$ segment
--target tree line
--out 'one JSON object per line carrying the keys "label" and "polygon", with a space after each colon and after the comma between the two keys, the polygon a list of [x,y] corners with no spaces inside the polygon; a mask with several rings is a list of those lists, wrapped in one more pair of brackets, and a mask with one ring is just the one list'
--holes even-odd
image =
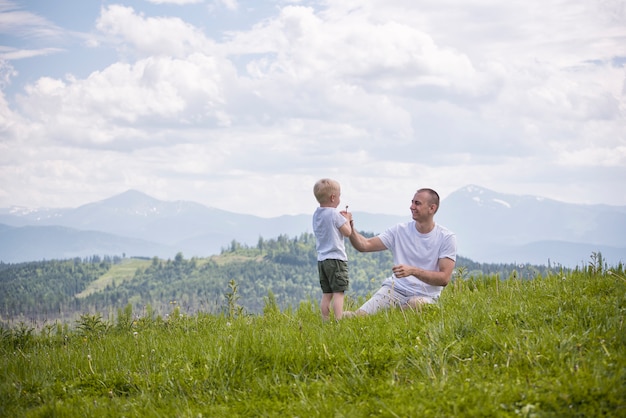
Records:
{"label": "tree line", "polygon": [[[182,253],[175,254],[175,258],[166,260],[155,257],[145,262],[126,280],[114,281],[101,290],[82,296],[90,284],[120,265],[132,261],[124,257],[112,256],[41,261],[13,264],[0,263],[0,318],[4,322],[18,318],[39,321],[69,318],[86,313],[101,313],[109,316],[130,305],[135,313],[148,311],[164,316],[174,311],[192,314],[197,312],[220,313],[228,309],[228,296],[232,289],[232,283],[236,283],[237,301],[243,311],[254,314],[261,312],[268,297],[282,309],[295,308],[303,301],[319,299],[321,292],[318,280],[314,234],[305,233],[295,237],[283,235],[267,240],[260,237],[256,246],[249,246],[233,241],[215,257],[186,259]],[[393,262],[391,252],[359,253],[347,244],[349,261],[350,289],[345,295],[355,301],[376,291],[384,278],[388,276]],[[464,279],[479,275],[497,276],[502,279],[511,277],[531,279],[546,272],[546,266],[520,266],[513,264],[481,264],[459,256],[453,280]]]}

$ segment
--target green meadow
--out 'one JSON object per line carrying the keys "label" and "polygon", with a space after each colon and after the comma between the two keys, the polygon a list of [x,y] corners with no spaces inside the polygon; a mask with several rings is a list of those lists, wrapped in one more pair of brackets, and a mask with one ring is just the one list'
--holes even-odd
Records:
{"label": "green meadow", "polygon": [[[112,320],[97,314],[83,314],[75,324],[49,323],[36,330],[23,323],[2,330],[0,368],[0,416],[5,417],[322,417],[573,417],[626,416],[626,277],[621,263],[616,269],[594,266],[527,279],[483,276],[464,279],[457,277],[444,291],[438,304],[415,311],[390,310],[371,316],[322,323],[316,301],[304,301],[298,306],[281,311],[269,292],[261,314],[250,315],[240,308],[237,281],[232,282],[225,313],[185,315],[175,306],[168,315],[157,315],[148,310],[139,316],[128,306]],[[348,308],[355,308],[361,300],[347,299]]]}

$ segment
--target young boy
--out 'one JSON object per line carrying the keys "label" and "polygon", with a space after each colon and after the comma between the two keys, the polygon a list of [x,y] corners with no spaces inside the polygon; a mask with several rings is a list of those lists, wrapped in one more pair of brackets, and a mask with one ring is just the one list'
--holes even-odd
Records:
{"label": "young boy", "polygon": [[320,205],[313,214],[313,229],[316,239],[316,248],[318,255],[318,271],[323,294],[320,304],[321,313],[324,321],[328,321],[330,317],[330,305],[332,304],[335,320],[341,319],[343,314],[344,291],[348,289],[349,283],[347,257],[344,242],[344,237],[350,236],[352,231],[350,224],[347,218],[347,206],[345,211],[340,212],[336,210],[340,202],[340,185],[337,181],[325,178],[316,182],[313,190],[316,198]]}

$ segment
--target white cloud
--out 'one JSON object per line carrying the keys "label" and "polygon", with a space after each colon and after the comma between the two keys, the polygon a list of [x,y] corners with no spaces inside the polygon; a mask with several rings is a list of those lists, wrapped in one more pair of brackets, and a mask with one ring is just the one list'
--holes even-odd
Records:
{"label": "white cloud", "polygon": [[221,81],[229,76],[227,64],[219,67],[215,59],[199,54],[194,54],[183,60],[159,56],[143,59],[132,64],[116,63],[100,72],[94,72],[86,79],[81,80],[69,77],[65,80],[42,78],[32,85],[26,86],[27,95],[19,98],[18,102],[23,113],[31,118],[32,123],[45,125],[47,137],[79,144],[101,144],[123,140],[122,148],[128,148],[128,142],[139,141],[138,145],[159,140],[168,126],[188,126],[197,124],[219,126],[228,125],[229,117],[222,108],[224,100]]}
{"label": "white cloud", "polygon": [[117,5],[112,5],[102,9],[101,15],[96,24],[98,30],[117,39],[119,47],[125,52],[132,48],[131,53],[141,57],[150,56],[168,56],[183,57],[195,52],[212,50],[213,42],[206,38],[199,29],[177,17],[148,17],[135,13],[134,8]]}
{"label": "white cloud", "polygon": [[229,10],[234,11],[238,10],[239,6],[239,5],[237,0],[220,0],[216,2],[219,3],[223,5]]}
{"label": "white cloud", "polygon": [[[193,19],[184,12],[193,6],[176,8],[178,14],[159,15],[146,9],[112,5],[102,8],[94,27],[92,47],[106,51],[113,45],[119,58],[82,77],[69,71],[65,77],[50,76],[45,70],[25,85],[18,96],[4,103],[0,124],[2,130],[0,176],[16,180],[0,183],[0,204],[62,205],[82,203],[133,188],[164,198],[193,200],[239,212],[272,215],[307,212],[315,203],[310,190],[317,177],[334,176],[343,183],[342,197],[356,210],[408,214],[408,201],[416,188],[425,185],[437,189],[443,196],[469,183],[522,194],[537,194],[569,201],[585,201],[585,188],[592,186],[605,202],[626,204],[626,196],[614,193],[618,179],[626,175],[626,103],[625,98],[626,20],[621,1],[474,1],[343,0],[322,2],[261,2],[243,6],[235,1],[207,2],[207,20]],[[237,18],[249,18],[262,7],[276,11],[236,30],[210,31],[206,28]],[[6,46],[0,54],[43,50]]]}
{"label": "white cloud", "polygon": [[0,60],[4,60],[8,61],[28,58],[45,55],[48,55],[56,53],[61,52],[61,49],[53,48],[44,48],[35,50],[25,49],[18,49],[12,48],[0,47]]}
{"label": "white cloud", "polygon": [[290,6],[283,8],[277,19],[268,21],[248,32],[234,34],[231,42],[227,45],[230,50],[237,53],[259,54],[272,53],[271,60],[265,55],[249,63],[250,72],[257,77],[286,76],[300,82],[325,78],[332,78],[347,84],[359,85],[369,90],[387,92],[401,95],[415,88],[429,86],[434,88],[472,94],[479,93],[484,82],[466,55],[451,49],[436,45],[432,38],[409,23],[399,23],[395,21],[380,23],[369,20],[370,16],[354,16],[350,14],[329,18],[316,14],[311,7]]}
{"label": "white cloud", "polygon": [[0,89],[1,89],[10,83],[11,78],[17,74],[13,66],[11,66],[8,62],[1,58],[0,59]]}
{"label": "white cloud", "polygon": [[3,0],[0,4],[0,33],[13,36],[19,36],[29,38],[35,38],[46,39],[51,37],[56,39],[63,30],[46,19],[35,13],[24,11],[16,2]]}
{"label": "white cloud", "polygon": [[565,151],[559,154],[559,158],[558,163],[564,166],[571,167],[581,166],[590,167],[602,166],[607,167],[622,167],[626,166],[626,145],[620,145],[612,148],[595,146],[588,148],[582,148],[571,151]]}
{"label": "white cloud", "polygon": [[156,4],[173,4],[180,5],[195,4],[202,3],[206,0],[147,0],[148,2]]}

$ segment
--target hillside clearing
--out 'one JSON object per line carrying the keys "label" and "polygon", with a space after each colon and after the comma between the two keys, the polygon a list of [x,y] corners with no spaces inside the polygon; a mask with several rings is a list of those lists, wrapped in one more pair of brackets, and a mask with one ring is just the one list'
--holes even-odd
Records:
{"label": "hillside clearing", "polygon": [[84,298],[94,293],[102,291],[108,286],[116,286],[124,282],[132,280],[137,269],[145,269],[150,265],[151,261],[147,260],[132,258],[124,259],[121,263],[112,265],[109,271],[96,280],[90,283],[88,287],[76,295],[77,298]]}

